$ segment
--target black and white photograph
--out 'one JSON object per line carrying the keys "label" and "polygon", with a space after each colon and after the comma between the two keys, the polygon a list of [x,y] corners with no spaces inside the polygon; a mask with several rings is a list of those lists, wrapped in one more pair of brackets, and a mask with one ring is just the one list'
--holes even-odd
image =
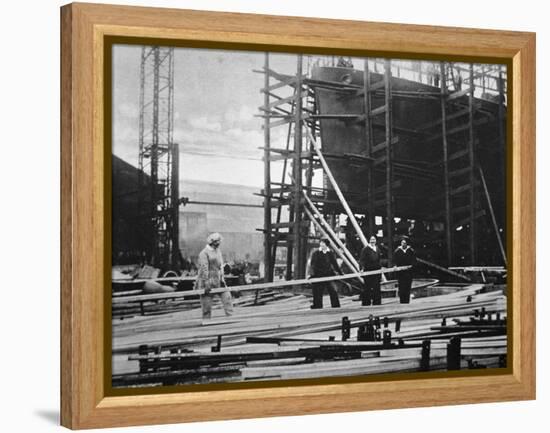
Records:
{"label": "black and white photograph", "polygon": [[111,130],[112,168],[112,293],[112,387],[120,389],[227,383],[413,374],[502,369],[508,366],[507,215],[507,165],[507,65],[445,60],[406,59],[115,44],[112,48]]}

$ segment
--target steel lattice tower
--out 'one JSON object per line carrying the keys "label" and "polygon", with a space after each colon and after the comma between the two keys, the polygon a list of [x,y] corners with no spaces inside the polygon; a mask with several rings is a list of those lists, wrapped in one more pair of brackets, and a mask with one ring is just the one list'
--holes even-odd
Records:
{"label": "steel lattice tower", "polygon": [[179,268],[179,225],[178,221],[179,185],[179,155],[178,146],[173,140],[174,96],[174,55],[173,48],[153,46],[155,47],[142,47],[140,71],[139,160],[139,206],[142,225],[142,249],[147,263],[165,270]]}

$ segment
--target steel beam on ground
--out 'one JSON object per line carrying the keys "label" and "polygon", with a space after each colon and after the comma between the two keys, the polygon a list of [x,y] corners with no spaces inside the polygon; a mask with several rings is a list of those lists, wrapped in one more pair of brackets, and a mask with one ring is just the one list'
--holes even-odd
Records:
{"label": "steel beam on ground", "polygon": [[[308,279],[306,278],[265,283],[259,283],[210,289],[209,294],[215,294],[225,292],[241,292],[290,287],[298,285],[302,285],[306,287],[316,283],[352,279],[373,275],[381,275],[408,270],[412,266],[403,266],[399,267],[385,268],[372,271],[355,272],[341,275],[313,278]],[[202,289],[198,289],[181,292],[161,293],[156,294],[119,297],[113,297],[112,304],[122,304],[130,302],[136,302],[157,300],[164,299],[174,299],[191,296],[201,295],[206,292]]]}

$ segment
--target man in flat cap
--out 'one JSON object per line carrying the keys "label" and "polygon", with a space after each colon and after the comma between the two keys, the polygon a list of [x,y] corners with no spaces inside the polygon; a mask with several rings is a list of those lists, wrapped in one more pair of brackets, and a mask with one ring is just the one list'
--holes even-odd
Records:
{"label": "man in flat cap", "polygon": [[[203,319],[211,319],[212,301],[213,297],[211,293],[211,289],[226,287],[223,270],[223,259],[220,247],[222,240],[222,236],[218,233],[211,233],[207,239],[207,245],[200,253],[198,257],[198,272],[195,287],[197,289],[204,289],[204,294],[200,296]],[[231,316],[233,312],[232,298],[229,290],[219,293],[226,316]]]}

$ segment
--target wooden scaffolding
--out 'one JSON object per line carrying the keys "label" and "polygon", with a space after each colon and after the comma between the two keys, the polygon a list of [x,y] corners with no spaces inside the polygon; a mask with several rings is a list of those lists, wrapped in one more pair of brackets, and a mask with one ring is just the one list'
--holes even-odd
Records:
{"label": "wooden scaffolding", "polygon": [[[364,59],[362,86],[344,80],[339,82],[315,79],[310,74],[311,59],[298,54],[295,75],[281,74],[270,68],[269,54],[265,54],[264,68],[258,72],[264,73],[263,104],[260,108],[264,131],[264,187],[260,194],[264,197],[264,256],[266,281],[273,281],[282,247],[287,248],[283,274],[286,279],[305,278],[307,261],[311,242],[320,237],[328,238],[338,255],[351,270],[358,270],[357,257],[342,240],[336,225],[338,214],[347,215],[348,223],[361,246],[367,244],[365,233],[382,233],[383,243],[390,263],[397,238],[395,230],[395,190],[409,176],[418,176],[421,170],[394,158],[394,148],[396,144],[411,137],[434,146],[440,145],[441,160],[423,171],[423,175],[443,184],[443,197],[435,197],[442,205],[440,215],[445,227],[442,241],[445,245],[446,255],[441,264],[448,266],[457,263],[477,264],[477,220],[484,216],[489,217],[505,265],[507,261],[501,232],[505,222],[496,216],[483,170],[477,159],[476,150],[483,145],[476,136],[476,128],[487,123],[497,124],[496,139],[501,150],[498,161],[505,168],[505,107],[506,83],[501,66],[493,67],[431,62],[428,72],[421,67],[413,70],[417,81],[437,88],[437,92],[393,90],[394,77],[406,74],[401,63],[394,64],[388,59]],[[364,150],[361,154],[329,153],[321,144],[321,123],[327,119],[364,124]],[[394,124],[394,100],[399,101],[405,99],[430,99],[440,102],[440,117],[411,129]],[[366,197],[361,206],[349,198],[353,194],[341,190],[327,162],[336,159],[362,164],[366,167]],[[362,111],[355,113],[328,112],[319,110],[316,94],[321,88],[362,97]],[[498,97],[497,117],[482,106],[476,98],[483,97],[487,91]],[[283,147],[272,142],[274,128],[287,128]],[[325,181],[323,188],[312,186],[314,170],[322,170]],[[282,161],[282,177],[273,179],[272,162]],[[454,244],[464,241],[464,233],[468,233],[468,256]],[[364,220],[358,221],[357,215],[364,215]],[[377,216],[383,220],[382,224],[377,224]]]}

